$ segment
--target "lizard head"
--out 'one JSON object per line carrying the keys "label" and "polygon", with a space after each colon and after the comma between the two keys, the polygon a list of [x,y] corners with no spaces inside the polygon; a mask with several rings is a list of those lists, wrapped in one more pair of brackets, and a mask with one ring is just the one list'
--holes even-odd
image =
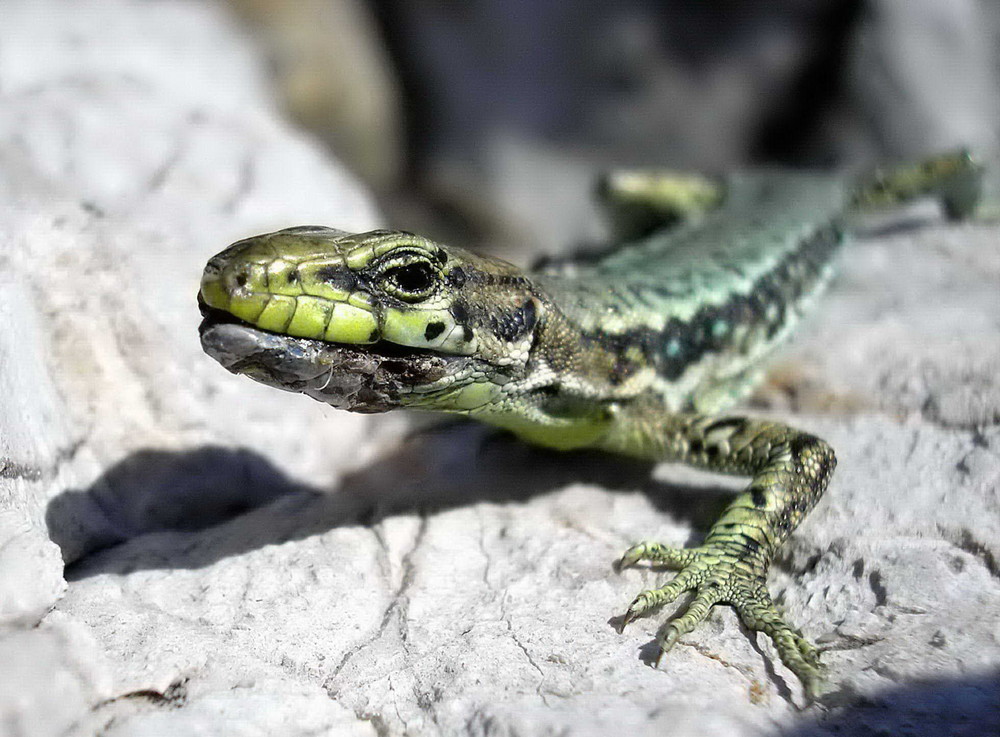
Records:
{"label": "lizard head", "polygon": [[241,240],[207,262],[198,298],[205,316],[201,331],[204,350],[230,370],[280,388],[303,392],[341,408],[357,411],[382,411],[397,406],[419,406],[444,410],[472,410],[493,400],[503,383],[523,373],[542,309],[529,281],[512,265],[400,231],[375,231],[356,235],[328,228],[306,226]]}

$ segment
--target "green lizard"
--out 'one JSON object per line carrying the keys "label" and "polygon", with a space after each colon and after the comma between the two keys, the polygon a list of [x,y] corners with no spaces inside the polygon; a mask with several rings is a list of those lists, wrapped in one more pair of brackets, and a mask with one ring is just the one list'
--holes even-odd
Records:
{"label": "green lizard", "polygon": [[780,344],[831,275],[831,261],[854,212],[932,193],[940,197],[949,216],[965,216],[976,204],[980,170],[964,152],[875,173],[854,183],[830,176],[801,173],[738,174],[720,180],[669,174],[620,173],[607,177],[601,190],[625,245],[602,256],[527,273],[505,262],[396,230],[354,234],[323,227],[297,227],[237,242],[209,261],[201,283],[202,347],[228,370],[356,412],[379,412],[402,407],[461,414],[507,429],[532,442],[559,449],[594,448],[655,461],[672,461],[752,478],[696,548],[680,549],[653,542],[638,543],[623,554],[622,567],[646,561],[680,570],[667,585],[640,593],[627,609],[621,626],[691,590],[689,607],[659,629],[660,655],[704,620],[715,603],[732,604],[747,627],[770,636],[781,659],[813,698],[820,690],[821,670],[817,649],[785,621],[770,598],[765,579],[774,554],[826,490],[836,463],[832,449],[820,439],[777,422],[719,414],[752,389],[766,357]]}

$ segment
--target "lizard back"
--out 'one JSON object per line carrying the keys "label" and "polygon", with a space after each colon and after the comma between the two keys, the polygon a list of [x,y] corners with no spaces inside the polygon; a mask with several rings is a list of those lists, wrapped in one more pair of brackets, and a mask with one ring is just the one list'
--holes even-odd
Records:
{"label": "lizard back", "polygon": [[849,200],[844,181],[827,176],[784,173],[735,174],[725,181],[725,197],[717,207],[690,220],[615,249],[609,255],[592,261],[563,263],[532,275],[533,282],[553,300],[586,340],[622,356],[622,367],[638,362],[655,369],[652,389],[663,396],[670,407],[716,411],[736,401],[749,388],[754,372],[766,356],[783,341],[829,278],[831,260],[844,239],[839,220]]}

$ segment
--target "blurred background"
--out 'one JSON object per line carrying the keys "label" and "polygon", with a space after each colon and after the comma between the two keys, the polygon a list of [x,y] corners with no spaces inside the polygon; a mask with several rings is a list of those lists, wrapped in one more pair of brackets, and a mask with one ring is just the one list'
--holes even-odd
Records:
{"label": "blurred background", "polygon": [[413,435],[402,415],[356,416],[229,375],[200,350],[196,294],[205,260],[239,237],[313,222],[361,232],[388,225],[508,256],[519,263],[603,237],[591,196],[595,174],[621,164],[715,171],[756,164],[856,168],[962,146],[990,154],[998,147],[1000,0],[0,0],[0,734],[173,734],[662,734],[806,735],[1000,733],[1000,608],[1000,242],[995,225],[900,228],[854,245],[824,306],[772,371],[753,409],[793,415],[795,425],[830,440],[841,459],[835,489],[792,538],[774,572],[774,590],[793,622],[824,639],[835,695],[831,712],[802,713],[789,675],[750,643],[727,608],[656,677],[639,661],[658,625],[652,617],[619,638],[608,622],[654,574],[612,576],[610,562],[635,540],[693,541],[727,502],[720,485],[606,459],[549,454],[458,426]]}
{"label": "blurred background", "polygon": [[994,0],[627,0],[611,3],[592,0],[229,0],[270,60],[274,90],[290,116],[318,136],[379,195],[390,224],[509,253],[555,250],[565,242],[599,237],[601,227],[587,200],[594,173],[618,165],[662,166],[712,171],[747,165],[859,166],[963,146],[992,151],[998,141],[1000,4]]}

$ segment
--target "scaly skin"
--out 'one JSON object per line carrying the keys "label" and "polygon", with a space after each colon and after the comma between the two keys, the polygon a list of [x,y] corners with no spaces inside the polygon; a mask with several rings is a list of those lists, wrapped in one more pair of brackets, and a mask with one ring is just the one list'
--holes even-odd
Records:
{"label": "scaly skin", "polygon": [[504,262],[395,230],[356,234],[318,227],[295,228],[240,241],[209,261],[201,285],[203,348],[231,371],[353,411],[374,412],[403,407],[461,414],[511,430],[528,441],[559,449],[597,448],[644,459],[674,461],[752,479],[696,548],[678,549],[651,542],[633,545],[620,561],[623,568],[644,561],[676,567],[679,574],[661,588],[640,593],[628,608],[621,626],[691,590],[695,595],[685,612],[666,623],[658,635],[663,652],[702,621],[716,603],[731,603],[747,627],[770,636],[781,659],[814,698],[821,689],[821,669],[816,649],[782,618],[766,589],[766,574],[776,552],[825,491],[837,461],[824,441],[779,423],[719,414],[751,389],[765,358],[785,339],[803,311],[825,285],[851,209],[888,204],[931,191],[940,194],[950,215],[965,215],[975,204],[979,169],[962,153],[876,174],[853,189],[834,178],[799,174],[738,175],[719,181],[689,176],[628,173],[610,176],[601,187],[620,233],[632,242],[592,261],[557,264],[530,275]]}

